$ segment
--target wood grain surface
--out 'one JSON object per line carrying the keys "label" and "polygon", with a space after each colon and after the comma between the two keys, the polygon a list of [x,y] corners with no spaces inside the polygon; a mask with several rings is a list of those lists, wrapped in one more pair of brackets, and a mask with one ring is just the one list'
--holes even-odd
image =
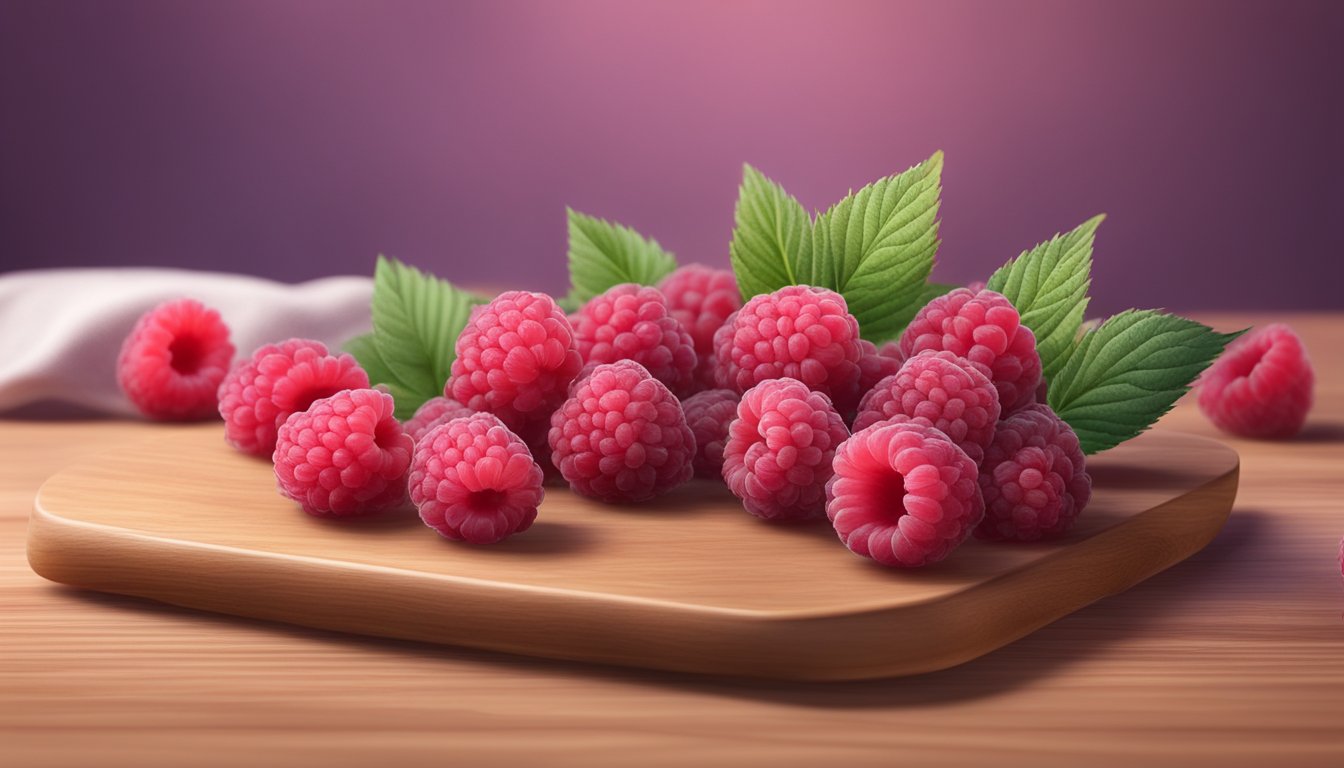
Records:
{"label": "wood grain surface", "polygon": [[[1318,368],[1317,405],[1305,435],[1287,444],[1228,439],[1241,456],[1241,485],[1233,514],[1217,539],[1190,560],[966,665],[917,677],[854,683],[752,683],[552,661],[353,636],[221,616],[58,586],[32,573],[24,557],[25,530],[35,491],[44,479],[69,463],[134,439],[176,433],[181,429],[124,422],[0,422],[0,766],[426,765],[893,765],[1339,765],[1344,763],[1344,586],[1337,561],[1344,522],[1344,364],[1339,351],[1344,315],[1204,316],[1224,329],[1285,318],[1304,335]],[[1164,419],[1164,427],[1218,436],[1188,402]]]}
{"label": "wood grain surface", "polygon": [[935,671],[985,654],[1091,602],[1123,590],[1205,547],[1226,521],[1236,491],[1238,456],[1217,440],[1171,432],[1153,432],[1092,460],[1093,497],[1079,523],[1059,541],[1016,546],[970,540],[939,565],[912,572],[885,568],[846,552],[824,519],[809,524],[769,525],[745,513],[722,484],[696,480],[650,503],[627,507],[603,505],[559,488],[549,489],[533,528],[496,546],[476,547],[446,541],[422,525],[410,506],[372,519],[337,521],[313,518],[276,493],[270,465],[228,448],[216,423],[118,448],[57,472],[38,491],[28,535],[28,560],[37,573],[60,583],[227,613],[335,630],[555,658],[686,672],[790,680],[864,679]]}

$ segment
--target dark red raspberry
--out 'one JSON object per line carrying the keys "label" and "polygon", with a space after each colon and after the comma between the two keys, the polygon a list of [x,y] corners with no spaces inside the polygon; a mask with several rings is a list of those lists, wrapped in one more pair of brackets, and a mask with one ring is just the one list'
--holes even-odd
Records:
{"label": "dark red raspberry", "polygon": [[445,397],[435,397],[428,400],[419,407],[411,418],[404,423],[405,430],[412,438],[418,444],[426,433],[443,423],[457,418],[473,415],[474,411],[453,399]]}
{"label": "dark red raspberry", "polygon": [[368,375],[349,354],[331,355],[323,343],[305,339],[290,339],[276,344],[268,344],[257,349],[249,359],[236,365],[223,380],[218,390],[219,412],[225,421],[225,440],[240,451],[259,456],[270,456],[275,447],[278,427],[293,413],[306,410],[313,401],[349,389],[360,389],[369,387]]}
{"label": "dark red raspberry", "polygon": [[696,452],[693,464],[696,477],[722,480],[723,451],[730,423],[736,416],[739,396],[730,390],[713,389],[700,392],[682,402],[688,424],[695,438]]}
{"label": "dark red raspberry", "polygon": [[872,343],[861,339],[859,343],[861,348],[860,367],[860,383],[859,390],[861,399],[868,393],[882,380],[898,372],[905,359],[896,341],[889,341],[878,347]]}
{"label": "dark red raspberry", "polygon": [[769,379],[794,378],[815,391],[827,394],[839,412],[852,411],[859,401],[860,359],[863,351],[860,345],[858,323],[848,311],[844,298],[832,290],[795,285],[751,298],[734,316],[729,330],[716,333],[716,376],[719,386],[741,392]]}
{"label": "dark red raspberry", "polygon": [[424,522],[447,538],[477,544],[490,544],[526,530],[532,525],[543,497],[543,473],[525,443],[492,414],[478,413],[448,420],[429,430],[416,445],[408,482],[411,501],[416,505]]}
{"label": "dark red raspberry", "polygon": [[827,485],[827,513],[839,537],[851,551],[887,566],[918,567],[938,562],[968,538],[985,511],[974,462],[941,432],[924,424],[910,423],[880,423],[855,433],[839,447],[834,460],[834,477]]}
{"label": "dark red raspberry", "polygon": [[121,347],[117,367],[117,376],[120,387],[140,412],[151,418],[163,420],[193,420],[206,418],[216,414],[218,388],[229,368],[234,352],[229,333],[218,312],[192,299],[179,299],[158,305],[140,317]]}
{"label": "dark red raspberry", "polygon": [[1000,412],[997,390],[985,375],[975,366],[949,352],[924,352],[907,360],[896,375],[886,378],[864,397],[853,425],[856,432],[877,423],[894,420],[909,420],[939,429],[978,464],[993,437]]}
{"label": "dark red raspberry", "polygon": [[1286,324],[1271,324],[1237,339],[1203,375],[1199,384],[1198,403],[1204,414],[1221,430],[1242,437],[1278,439],[1292,437],[1300,431],[1313,404],[1314,372],[1302,341]]}
{"label": "dark red raspberry", "polygon": [[273,456],[274,469],[281,494],[299,503],[308,514],[325,517],[341,517],[375,513],[402,505],[407,495],[406,479],[414,444],[394,417],[394,399],[386,393],[370,389],[346,390],[315,401],[305,410],[290,415],[280,427]]}
{"label": "dark red raspberry", "polygon": [[665,298],[657,288],[628,283],[616,286],[593,298],[581,308],[574,329],[579,351],[586,364],[603,364],[630,359],[640,364],[679,397],[687,396],[694,388],[697,357],[691,335],[672,314]]}
{"label": "dark red raspberry", "polygon": [[825,510],[825,485],[832,472],[832,459],[838,445],[850,435],[828,397],[791,378],[763,380],[742,396],[723,451],[723,476],[732,492],[741,499],[748,512],[767,520],[796,520],[820,517]]}
{"label": "dark red raspberry", "polygon": [[741,295],[732,271],[715,269],[699,264],[690,264],[677,269],[662,280],[659,284],[673,316],[682,323],[693,339],[698,360],[695,372],[696,385],[700,390],[714,387],[713,341],[715,333],[722,326],[729,316],[742,306]]}
{"label": "dark red raspberry", "polygon": [[599,366],[574,389],[573,395],[553,414],[548,438],[553,460],[574,491],[609,503],[632,503],[651,499],[691,479],[695,442],[680,403],[670,391],[636,362],[626,360]]}
{"label": "dark red raspberry", "polygon": [[1041,377],[1041,363],[1032,331],[1020,322],[1020,315],[1008,299],[996,292],[985,290],[975,293],[965,289],[958,289],[930,301],[910,323],[900,340],[900,349],[908,358],[925,351],[949,351],[974,363],[991,379],[998,390],[1002,411],[1007,414],[1033,401]]}
{"label": "dark red raspberry", "polygon": [[1074,431],[1046,405],[1032,404],[1017,411],[999,423],[980,470],[979,483],[985,500],[986,514],[976,531],[977,537],[994,540],[1027,541],[1058,537],[1069,529],[1090,499],[1091,480],[1086,471],[1084,455]]}
{"label": "dark red raspberry", "polygon": [[495,413],[511,431],[530,441],[544,434],[551,414],[565,399],[569,385],[582,366],[573,330],[565,314],[547,294],[511,290],[501,294],[486,305],[476,307],[456,343],[456,355],[444,393],[473,410]]}

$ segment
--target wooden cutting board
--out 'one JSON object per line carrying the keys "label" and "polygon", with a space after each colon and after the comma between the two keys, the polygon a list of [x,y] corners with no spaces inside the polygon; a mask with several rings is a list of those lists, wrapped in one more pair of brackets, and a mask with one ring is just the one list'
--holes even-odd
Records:
{"label": "wooden cutting board", "polygon": [[949,667],[982,655],[1105,596],[1119,592],[1195,553],[1213,539],[1230,512],[1237,486],[1238,456],[1220,442],[1178,433],[1150,433],[1088,461],[1095,483],[1093,500],[1068,538],[1051,544],[1009,545],[968,541],[941,564],[918,571],[889,570],[848,553],[825,522],[779,527],[747,515],[721,485],[697,481],[653,503],[630,507],[605,506],[550,488],[534,528],[497,546],[475,547],[444,540],[422,524],[411,508],[378,519],[340,522],[311,518],[276,493],[270,464],[229,450],[217,425],[176,432],[69,467],[44,483],[36,498],[28,533],[28,559],[36,572],[54,581],[196,608],[328,629],[540,656],[698,673],[801,680],[855,679],[913,674]]}

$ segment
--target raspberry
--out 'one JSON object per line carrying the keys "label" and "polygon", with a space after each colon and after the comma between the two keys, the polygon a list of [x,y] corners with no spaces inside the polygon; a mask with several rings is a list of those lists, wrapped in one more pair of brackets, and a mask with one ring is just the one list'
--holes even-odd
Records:
{"label": "raspberry", "polygon": [[262,346],[248,359],[235,366],[218,387],[219,413],[224,419],[226,441],[242,452],[267,457],[275,450],[278,427],[293,413],[305,411],[313,401],[349,389],[363,389],[369,386],[368,376],[349,354],[331,355],[321,342],[303,339],[289,339],[278,344]]}
{"label": "raspberry", "polygon": [[881,380],[898,372],[905,360],[897,342],[891,341],[887,342],[880,348],[870,342],[860,339],[861,355],[859,363],[860,371],[859,393],[861,398],[873,389]]}
{"label": "raspberry", "polygon": [[1313,402],[1314,372],[1301,339],[1285,324],[1271,324],[1234,341],[1202,376],[1199,387],[1198,404],[1203,413],[1221,430],[1236,435],[1255,438],[1289,438],[1301,431]]}
{"label": "raspberry", "polygon": [[919,567],[940,561],[967,538],[983,515],[984,504],[976,478],[976,463],[941,432],[921,423],[877,424],[855,433],[839,447],[834,460],[834,477],[828,482],[826,511],[839,537],[852,552],[891,567]]}
{"label": "raspberry", "polygon": [[702,390],[714,387],[713,341],[715,333],[724,324],[728,317],[742,306],[741,295],[732,271],[715,269],[699,264],[690,264],[677,269],[659,282],[659,288],[666,297],[672,316],[682,323],[692,337],[698,360],[695,372],[696,386]]}
{"label": "raspberry", "polygon": [[431,429],[416,445],[409,475],[409,493],[424,522],[447,538],[477,544],[490,544],[526,530],[532,525],[543,497],[543,473],[525,443],[492,414],[477,413],[447,420]]}
{"label": "raspberry", "polygon": [[858,323],[848,311],[844,298],[832,290],[795,285],[751,298],[736,314],[729,329],[715,334],[716,380],[720,386],[740,393],[766,380],[785,378],[797,379],[813,390],[827,394],[839,412],[851,411],[858,403],[861,353]]}
{"label": "raspberry", "polygon": [[723,451],[730,423],[736,416],[739,397],[730,390],[712,389],[700,392],[682,402],[688,425],[695,438],[696,452],[693,464],[695,476],[722,480]]}
{"label": "raspberry", "polygon": [[737,409],[737,418],[731,422],[723,454],[723,476],[732,492],[741,499],[748,512],[767,520],[798,520],[822,516],[825,506],[825,485],[832,472],[832,459],[838,445],[850,435],[828,397],[793,379],[770,379],[754,386],[743,395]]}
{"label": "raspberry", "polygon": [[579,351],[586,364],[602,364],[631,359],[640,364],[679,397],[686,396],[693,390],[697,357],[691,336],[672,314],[662,293],[656,288],[628,283],[616,286],[593,298],[580,309],[574,329]]}
{"label": "raspberry", "polygon": [[1002,411],[1007,414],[1033,401],[1041,376],[1041,363],[1032,331],[1021,323],[1019,314],[1009,300],[996,292],[985,290],[974,293],[966,289],[958,289],[932,300],[918,312],[901,337],[900,348],[908,358],[926,350],[949,351],[974,363],[991,379],[998,390]]}
{"label": "raspberry", "polygon": [[448,397],[435,397],[428,400],[419,407],[411,418],[404,423],[404,429],[417,444],[428,432],[441,424],[454,419],[471,415],[476,412]]}
{"label": "raspberry", "polygon": [[514,432],[530,442],[544,434],[549,417],[558,405],[565,400],[568,387],[582,366],[572,327],[565,314],[547,294],[511,290],[501,294],[486,305],[476,307],[456,343],[456,355],[444,393],[473,410],[494,413]]}
{"label": "raspberry", "polygon": [[855,432],[880,422],[896,420],[917,422],[940,430],[978,464],[993,437],[1000,410],[997,391],[987,377],[975,366],[949,352],[924,352],[906,361],[896,375],[886,378],[864,397],[853,425]]}
{"label": "raspberry", "polygon": [[979,479],[987,512],[975,533],[979,539],[1029,541],[1060,536],[1069,529],[1090,499],[1091,480],[1085,469],[1085,460],[1076,435],[1047,405],[1033,404],[1021,409],[999,423],[994,439],[987,448]]}
{"label": "raspberry", "polygon": [[179,299],[158,305],[140,317],[121,347],[117,365],[117,377],[120,386],[134,405],[147,417],[164,420],[191,420],[209,417],[217,410],[217,388],[227,372],[234,353],[228,329],[217,312],[192,299]]}
{"label": "raspberry", "polygon": [[639,502],[656,497],[691,478],[695,443],[681,406],[669,390],[638,363],[626,360],[598,366],[552,416],[549,440],[553,460],[574,491],[609,503]]}
{"label": "raspberry", "polygon": [[393,397],[373,389],[352,389],[314,401],[306,410],[291,414],[280,427],[273,456],[275,474],[281,494],[299,503],[305,512],[315,516],[340,517],[374,513],[401,505],[407,497],[406,477],[414,444],[395,418]]}

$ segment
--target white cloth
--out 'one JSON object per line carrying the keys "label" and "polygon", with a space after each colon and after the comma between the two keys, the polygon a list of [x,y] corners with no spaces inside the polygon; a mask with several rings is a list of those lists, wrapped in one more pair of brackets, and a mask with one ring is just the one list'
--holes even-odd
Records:
{"label": "white cloth", "polygon": [[238,360],[263,344],[293,337],[313,338],[335,349],[352,337],[369,331],[372,279],[365,277],[332,277],[294,285],[234,274],[146,268],[117,269],[55,269],[0,274],[0,414],[37,403],[56,403],[113,414],[132,415],[137,412],[117,387],[115,368],[120,346],[140,315],[155,305],[174,298],[192,297],[219,311],[230,329]]}

